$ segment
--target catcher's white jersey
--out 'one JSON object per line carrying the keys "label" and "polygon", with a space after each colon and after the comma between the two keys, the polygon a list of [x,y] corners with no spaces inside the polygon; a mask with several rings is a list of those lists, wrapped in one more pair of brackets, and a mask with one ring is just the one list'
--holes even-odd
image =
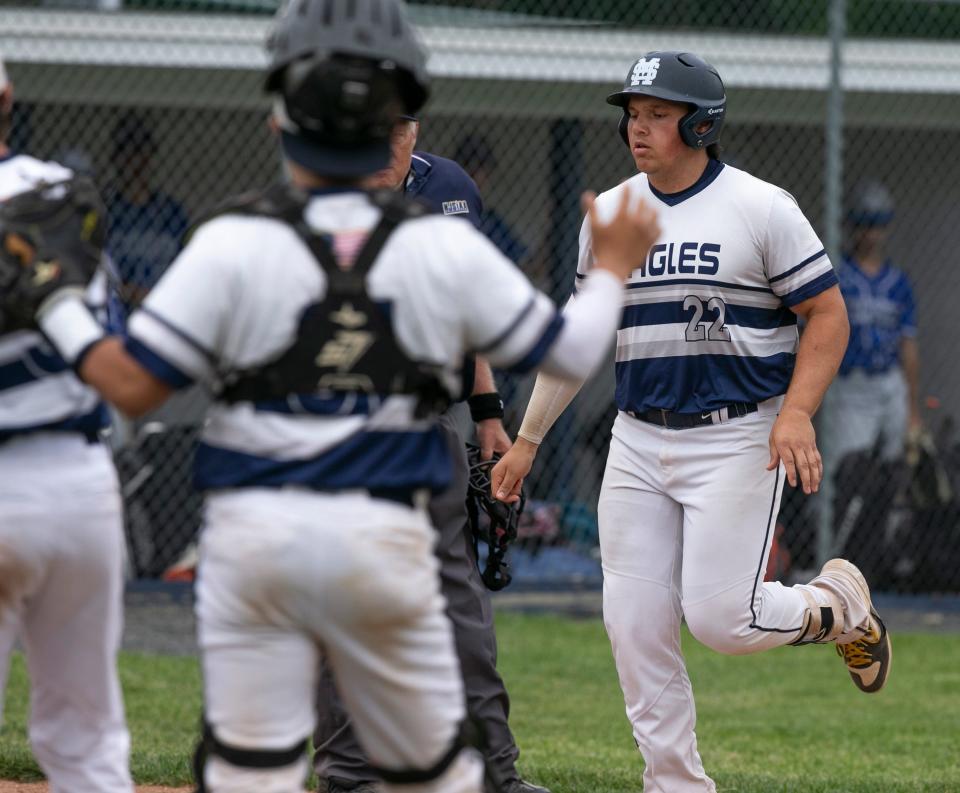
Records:
{"label": "catcher's white jersey", "polygon": [[[83,384],[55,350],[36,331],[19,331],[0,336],[0,440],[35,430],[75,430],[79,432],[94,433],[105,425],[107,415],[96,392]],[[55,163],[40,161],[27,155],[13,155],[0,159],[0,201],[4,201],[45,181],[59,181],[71,177],[71,171]],[[88,291],[88,305],[97,310],[106,308],[105,279],[97,278]]]}
{"label": "catcher's white jersey", "polygon": [[[699,181],[681,194],[665,195],[652,188],[642,173],[598,197],[597,205],[602,216],[615,210],[625,189],[657,208],[662,235],[628,283],[618,337],[616,363],[616,397],[619,410],[640,411],[652,408],[688,413],[715,410],[735,402],[760,402],[785,393],[793,370],[798,342],[797,321],[791,307],[838,283],[821,241],[789,193],[734,167],[713,160]],[[578,283],[593,266],[588,223],[581,229]]]}
{"label": "catcher's white jersey", "polygon": [[[300,238],[286,224],[270,218],[226,215],[203,225],[130,321],[127,349],[142,365],[173,387],[216,379],[219,374],[264,363],[291,346],[304,308],[324,297],[326,277]],[[300,484],[322,490],[443,488],[450,476],[445,442],[430,421],[414,420],[415,398],[396,395],[375,406],[366,399],[320,396],[262,403],[214,404],[197,457],[197,483],[202,489]],[[450,394],[460,394],[462,355],[471,348],[482,353],[495,365],[529,370],[542,361],[563,322],[551,301],[536,290],[483,236],[463,220],[428,216],[404,222],[391,236],[366,279],[372,299],[387,306],[398,341],[411,357],[440,365]],[[318,191],[305,212],[311,227],[329,235],[340,261],[358,253],[380,214],[361,191]],[[496,307],[484,302],[497,294]]]}

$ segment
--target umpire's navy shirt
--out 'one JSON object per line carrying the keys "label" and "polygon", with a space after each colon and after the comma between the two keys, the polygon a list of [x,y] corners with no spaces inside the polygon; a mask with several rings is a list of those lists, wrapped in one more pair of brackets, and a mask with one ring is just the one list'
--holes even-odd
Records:
{"label": "umpire's navy shirt", "polygon": [[[405,195],[421,198],[437,213],[468,219],[479,231],[481,226],[482,202],[476,184],[460,165],[452,160],[424,152],[415,151],[412,156],[411,167],[404,184]],[[464,362],[463,389],[462,400],[471,395],[473,388],[475,367],[471,356]]]}
{"label": "umpire's navy shirt", "polygon": [[423,200],[437,213],[467,219],[479,230],[481,230],[482,203],[477,186],[461,166],[452,160],[424,152],[414,152],[411,162],[411,167],[404,184],[405,195],[418,197]]}

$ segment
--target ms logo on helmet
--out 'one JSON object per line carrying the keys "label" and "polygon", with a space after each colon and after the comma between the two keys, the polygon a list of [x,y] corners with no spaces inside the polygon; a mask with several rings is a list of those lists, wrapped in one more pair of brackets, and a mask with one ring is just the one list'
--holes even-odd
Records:
{"label": "ms logo on helmet", "polygon": [[642,58],[635,63],[631,77],[631,86],[645,85],[650,86],[656,78],[660,65],[660,57],[649,59]]}

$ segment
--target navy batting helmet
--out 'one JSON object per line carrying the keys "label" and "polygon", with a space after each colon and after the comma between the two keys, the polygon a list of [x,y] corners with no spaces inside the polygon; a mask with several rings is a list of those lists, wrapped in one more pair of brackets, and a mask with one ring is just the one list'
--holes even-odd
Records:
{"label": "navy batting helmet", "polygon": [[[679,120],[679,133],[685,144],[693,148],[704,148],[718,141],[723,125],[726,99],[723,83],[716,69],[695,54],[676,51],[653,51],[645,54],[632,65],[621,91],[609,95],[606,101],[610,104],[622,107],[624,112],[619,125],[620,135],[627,144],[628,105],[632,96],[643,95],[688,104],[692,110]],[[697,127],[706,120],[712,123],[702,134],[697,131]]]}
{"label": "navy batting helmet", "polygon": [[402,116],[416,114],[428,97],[427,59],[410,24],[402,0],[291,0],[277,15],[267,45],[269,57],[266,90],[279,96],[274,111],[281,128],[281,141],[288,158],[320,175],[351,178],[373,173],[387,166],[390,160],[390,136],[395,122]]}

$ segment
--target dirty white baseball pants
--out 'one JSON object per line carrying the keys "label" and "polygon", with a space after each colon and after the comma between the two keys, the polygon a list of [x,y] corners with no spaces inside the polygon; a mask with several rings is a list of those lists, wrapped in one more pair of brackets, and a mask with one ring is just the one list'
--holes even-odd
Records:
{"label": "dirty white baseball pants", "polygon": [[[604,584],[603,601],[604,617],[633,733],[645,760],[644,793],[714,793],[715,785],[705,772],[696,746],[694,698],[680,646],[680,625],[683,617],[695,639],[724,654],[748,654],[787,644],[798,637],[807,605],[800,588],[762,582],[782,492],[783,470],[767,471],[769,435],[779,402],[762,403],[760,412],[719,424],[682,430],[660,428],[620,413],[616,419],[598,507]],[[854,639],[859,633],[848,633],[868,617],[856,602],[844,600],[850,622],[841,638]]]}
{"label": "dirty white baseball pants", "polygon": [[128,768],[129,743],[115,661],[121,636],[124,544],[121,506],[116,475],[109,453],[101,444],[91,444],[78,434],[37,433],[0,444],[0,667],[5,671],[17,635],[23,642],[31,684],[30,741],[35,756],[49,782],[51,793],[129,793],[133,790]]}
{"label": "dirty white baseball pants", "polygon": [[[436,537],[424,511],[355,492],[329,494],[293,489],[248,489],[209,496],[200,549],[197,610],[204,679],[205,715],[218,741],[233,747],[258,750],[288,749],[313,734],[316,673],[321,651],[326,655],[361,742],[372,764],[388,770],[428,770],[450,750],[465,714],[464,693],[449,622],[445,616],[433,546]],[[214,756],[207,762],[205,777],[209,793],[297,793],[302,790],[308,764],[305,754],[299,762],[279,769],[259,770],[234,765]],[[483,782],[482,760],[474,750],[464,750],[444,775],[428,783],[383,787],[387,791],[410,793],[481,793]]]}

